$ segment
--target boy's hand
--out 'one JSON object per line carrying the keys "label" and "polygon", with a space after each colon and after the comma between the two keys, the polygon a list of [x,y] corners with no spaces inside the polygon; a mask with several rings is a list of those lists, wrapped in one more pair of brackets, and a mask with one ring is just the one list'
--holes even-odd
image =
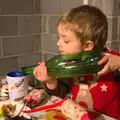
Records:
{"label": "boy's hand", "polygon": [[50,79],[52,79],[49,75],[48,77],[47,70],[47,69],[44,62],[39,62],[37,66],[37,68],[36,66],[33,73],[36,78],[41,81],[46,81]]}
{"label": "boy's hand", "polygon": [[41,81],[45,81],[46,82],[46,86],[50,89],[55,89],[57,85],[57,81],[55,77],[52,77],[48,76],[47,69],[44,62],[40,62],[40,64],[39,62],[37,68],[36,66],[33,73],[36,78]]}

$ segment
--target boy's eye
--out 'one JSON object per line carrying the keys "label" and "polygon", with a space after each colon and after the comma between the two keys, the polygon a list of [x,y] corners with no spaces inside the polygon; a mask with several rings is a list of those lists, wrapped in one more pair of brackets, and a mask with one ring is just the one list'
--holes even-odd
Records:
{"label": "boy's eye", "polygon": [[70,42],[68,41],[64,41],[66,44]]}
{"label": "boy's eye", "polygon": [[65,43],[69,43],[71,41],[64,41]]}

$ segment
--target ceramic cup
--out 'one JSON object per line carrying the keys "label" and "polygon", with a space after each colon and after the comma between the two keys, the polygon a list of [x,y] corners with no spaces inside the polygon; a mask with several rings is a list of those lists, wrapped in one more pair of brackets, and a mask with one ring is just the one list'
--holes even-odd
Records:
{"label": "ceramic cup", "polygon": [[23,73],[17,72],[10,72],[6,74],[6,80],[8,84],[9,99],[10,98],[12,100],[19,100],[23,98],[24,96],[28,94],[28,87],[29,79],[27,79],[27,77],[23,75],[21,74]]}

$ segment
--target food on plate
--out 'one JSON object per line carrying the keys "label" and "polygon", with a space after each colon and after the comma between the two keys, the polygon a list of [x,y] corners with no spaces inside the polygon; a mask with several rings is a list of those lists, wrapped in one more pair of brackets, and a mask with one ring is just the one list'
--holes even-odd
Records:
{"label": "food on plate", "polygon": [[46,111],[46,114],[42,115],[40,115],[39,119],[42,120],[71,120],[71,119],[62,114],[61,111],[53,109]]}
{"label": "food on plate", "polygon": [[12,116],[15,111],[16,107],[16,105],[12,105],[11,103],[7,104],[3,104],[0,108],[0,118],[5,116],[6,115],[11,115]]}
{"label": "food on plate", "polygon": [[24,116],[19,116],[17,115],[22,106],[20,106],[20,104],[5,102],[4,103],[3,102],[1,106],[0,104],[0,120],[2,120],[33,120],[29,118],[29,119],[27,118],[29,117],[22,115]]}

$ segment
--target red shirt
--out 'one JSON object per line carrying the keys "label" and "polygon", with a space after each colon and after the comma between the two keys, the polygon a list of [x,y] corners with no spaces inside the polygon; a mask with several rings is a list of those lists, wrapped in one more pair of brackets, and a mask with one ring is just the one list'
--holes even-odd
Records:
{"label": "red shirt", "polygon": [[[72,80],[71,88],[72,88],[71,92],[71,96],[76,102],[85,107],[89,109],[95,110],[99,112],[107,115],[117,119],[120,120],[120,81],[116,81],[114,76],[114,72],[111,72],[106,75],[99,78],[94,82],[94,76],[92,75],[79,76],[77,80]],[[113,51],[110,51],[108,52],[120,56],[120,54],[117,53]],[[80,83],[83,81],[85,81],[84,83]]]}
{"label": "red shirt", "polygon": [[[66,93],[70,92],[71,96],[71,98],[81,105],[89,109],[94,110],[112,117],[118,119],[116,120],[120,120],[120,71],[118,77],[118,81],[116,80],[115,75],[116,72],[111,72],[106,75],[99,78],[95,78],[95,76],[91,75],[79,76],[77,80],[69,80],[70,86],[67,86],[66,83],[63,83],[64,81],[66,82],[67,80],[67,78],[59,80],[58,81],[58,85],[55,90],[51,90],[46,87],[45,88],[49,94],[50,94],[62,97],[63,98],[65,97]],[[117,52],[113,51],[106,51],[109,53],[120,56]],[[70,91],[69,90],[69,88],[71,88]],[[93,80],[96,79],[98,80]],[[93,117],[92,120],[94,119]]]}

